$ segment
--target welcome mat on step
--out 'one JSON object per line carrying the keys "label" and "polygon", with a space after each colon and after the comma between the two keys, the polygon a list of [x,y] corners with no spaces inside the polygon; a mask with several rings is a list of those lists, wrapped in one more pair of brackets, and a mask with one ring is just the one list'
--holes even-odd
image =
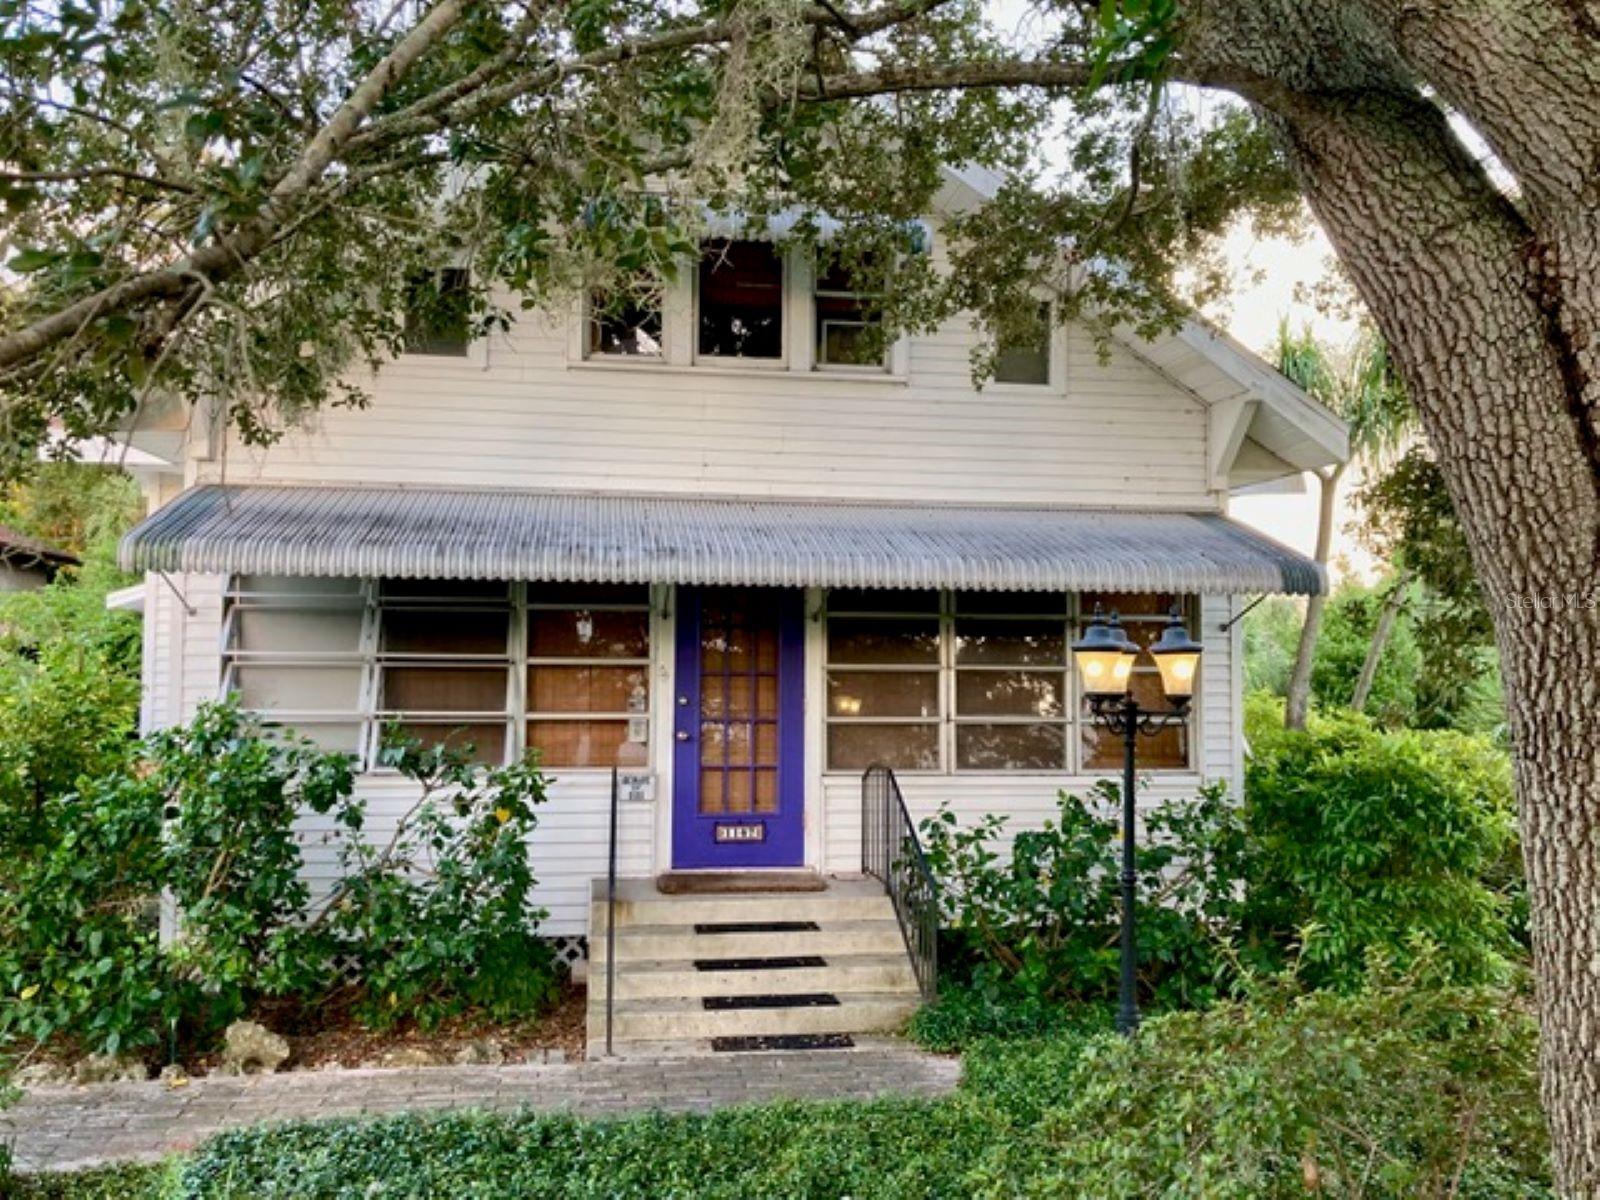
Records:
{"label": "welcome mat on step", "polygon": [[748,871],[744,872],[668,872],[657,877],[656,886],[661,893],[671,895],[724,895],[728,894],[818,892],[827,890],[826,880],[812,871],[780,871],[768,872]]}

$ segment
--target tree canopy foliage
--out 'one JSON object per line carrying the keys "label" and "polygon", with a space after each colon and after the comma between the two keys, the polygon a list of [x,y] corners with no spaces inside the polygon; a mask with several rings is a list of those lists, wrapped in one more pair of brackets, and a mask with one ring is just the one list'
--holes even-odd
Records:
{"label": "tree canopy foliage", "polygon": [[[828,217],[828,253],[873,276],[890,327],[918,328],[967,308],[1002,328],[1035,319],[1031,294],[1044,285],[1079,311],[1153,327],[1176,312],[1176,277],[1243,208],[1287,220],[1298,203],[1292,177],[1260,123],[1239,105],[1208,113],[1165,95],[1153,78],[1167,49],[1154,6],[1139,19],[1103,23],[1093,6],[1061,5],[1040,15],[1046,48],[1023,57],[976,0],[892,0],[845,6],[760,0],[683,5],[635,0],[490,5],[448,0],[433,5],[229,0],[211,6],[123,0],[112,4],[12,5],[0,13],[0,240],[9,245],[10,285],[0,289],[0,397],[13,467],[55,418],[80,436],[135,420],[156,404],[187,403],[261,441],[318,404],[362,402],[347,368],[388,358],[403,344],[403,308],[430,267],[471,265],[471,319],[491,328],[517,307],[559,303],[576,288],[631,286],[680,270],[710,212],[736,213],[756,224],[783,208],[806,214],[791,237],[816,242]],[[952,271],[934,272],[906,224],[930,210],[950,162],[1002,170],[1010,181],[998,197],[944,231]],[[923,86],[946,64],[1032,72],[1042,87],[951,90]],[[1057,122],[1074,131],[1067,160],[1049,169],[1031,151]]]}

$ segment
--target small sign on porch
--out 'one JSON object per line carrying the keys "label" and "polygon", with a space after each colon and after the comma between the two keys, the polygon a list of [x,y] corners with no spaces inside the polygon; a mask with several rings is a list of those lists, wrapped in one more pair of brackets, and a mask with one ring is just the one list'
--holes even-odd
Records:
{"label": "small sign on porch", "polygon": [[656,792],[655,773],[651,771],[618,771],[618,787],[620,800],[624,802],[637,803],[654,802]]}
{"label": "small sign on porch", "polygon": [[715,827],[715,839],[716,843],[765,842],[765,825],[761,823],[738,824],[718,823]]}

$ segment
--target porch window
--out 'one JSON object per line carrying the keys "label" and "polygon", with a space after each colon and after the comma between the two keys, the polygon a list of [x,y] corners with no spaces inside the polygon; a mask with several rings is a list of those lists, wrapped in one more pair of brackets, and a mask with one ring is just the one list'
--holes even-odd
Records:
{"label": "porch window", "polygon": [[[1080,600],[1079,629],[1084,628],[1098,603],[1108,613],[1116,610],[1130,639],[1146,649],[1160,636],[1174,602],[1181,603],[1187,625],[1196,629],[1197,614],[1192,599],[1158,594],[1105,594],[1084,594]],[[1145,770],[1183,770],[1191,764],[1190,730],[1193,718],[1192,711],[1189,719],[1151,736],[1140,736],[1136,750],[1136,765]],[[1095,721],[1083,702],[1081,764],[1086,771],[1111,770],[1122,766],[1123,739],[1107,732],[1103,725]],[[1142,708],[1153,711],[1169,708],[1155,663],[1143,653],[1133,669],[1132,689]]]}
{"label": "porch window", "polygon": [[1016,770],[1062,771],[1069,768],[1068,596],[1050,593],[963,593],[956,596],[954,617],[955,755],[957,769],[977,771]]}
{"label": "porch window", "polygon": [[701,357],[777,360],[783,355],[784,271],[778,250],[769,242],[744,240],[715,240],[705,243],[698,273],[698,353]]}
{"label": "porch window", "polygon": [[1033,321],[1020,330],[1000,334],[995,370],[995,382],[1032,385],[1046,385],[1050,382],[1051,307],[1048,303],[1041,303]]}
{"label": "porch window", "polygon": [[511,596],[506,583],[388,580],[380,586],[379,717],[428,744],[470,745],[478,762],[497,765],[507,760],[511,714],[510,667]]}
{"label": "porch window", "polygon": [[642,283],[625,294],[592,293],[589,300],[585,354],[590,357],[639,357],[660,358],[663,353],[663,332],[662,299],[659,287]]}
{"label": "porch window", "polygon": [[829,594],[827,624],[827,764],[832,770],[862,770],[877,763],[908,771],[938,770],[941,764],[940,731],[943,709],[941,694],[942,639],[939,594],[933,591],[837,590]]}
{"label": "porch window", "polygon": [[552,767],[643,766],[648,760],[650,618],[648,588],[641,586],[529,585],[527,612],[527,746],[538,749],[542,764]]}
{"label": "porch window", "polygon": [[816,333],[816,363],[823,367],[883,368],[886,361],[879,319],[868,296],[846,268],[836,265],[822,267],[820,263],[814,293],[814,306]]}
{"label": "porch window", "polygon": [[223,631],[223,693],[237,695],[241,706],[259,716],[268,730],[291,728],[328,750],[361,754],[366,715],[364,693],[366,609],[359,580],[241,576],[231,582]]}

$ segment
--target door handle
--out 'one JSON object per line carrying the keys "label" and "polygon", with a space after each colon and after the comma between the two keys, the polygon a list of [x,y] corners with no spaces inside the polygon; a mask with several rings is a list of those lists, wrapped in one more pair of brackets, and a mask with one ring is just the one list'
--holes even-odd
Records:
{"label": "door handle", "polygon": [[680,730],[675,734],[677,742],[687,742],[691,740],[691,735],[688,731]]}

